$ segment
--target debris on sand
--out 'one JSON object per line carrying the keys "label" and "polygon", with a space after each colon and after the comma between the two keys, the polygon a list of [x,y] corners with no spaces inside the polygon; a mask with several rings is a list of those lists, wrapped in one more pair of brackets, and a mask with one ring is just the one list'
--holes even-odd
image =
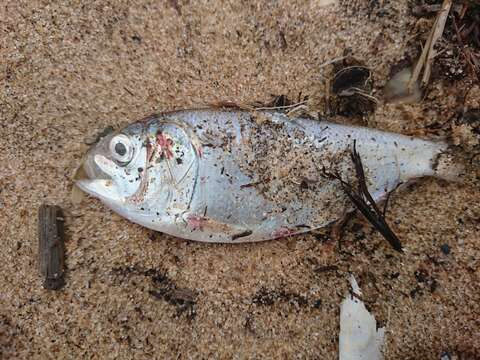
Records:
{"label": "debris on sand", "polygon": [[[330,107],[335,113],[346,116],[365,116],[374,112],[376,108],[378,101],[372,94],[373,86],[372,73],[370,69],[357,63],[355,59],[346,57],[343,62],[334,64],[335,75],[332,80],[331,93]],[[349,63],[353,61],[353,65]]]}
{"label": "debris on sand", "polygon": [[385,202],[383,211],[380,211],[372,196],[368,190],[363,166],[361,158],[356,149],[356,143],[354,140],[353,148],[350,155],[353,163],[356,176],[356,180],[358,183],[358,187],[356,191],[353,185],[345,181],[337,174],[333,174],[325,173],[326,176],[330,176],[340,181],[343,190],[352,203],[372,225],[375,229],[379,231],[383,237],[387,240],[394,249],[403,253],[403,249],[399,239],[385,220],[385,215],[388,204],[389,197],[391,193],[388,195]]}
{"label": "debris on sand", "polygon": [[39,258],[38,260],[40,272],[44,280],[43,287],[49,290],[60,290],[64,285],[64,256],[65,251],[64,244],[64,229],[63,224],[64,220],[62,214],[61,207],[43,204],[39,207],[38,214]]}
{"label": "debris on sand", "polygon": [[390,102],[401,103],[414,103],[420,101],[422,94],[417,80],[409,90],[409,85],[412,74],[411,68],[405,68],[397,73],[389,80],[384,89],[385,99]]}
{"label": "debris on sand", "polygon": [[435,45],[443,33],[446,21],[452,5],[452,0],[444,0],[443,4],[439,12],[426,42],[422,53],[415,67],[410,80],[409,87],[410,92],[412,92],[415,84],[419,77],[423,68],[422,86],[426,86],[430,78],[433,62],[436,55]]}
{"label": "debris on sand", "polygon": [[339,355],[339,360],[379,360],[383,359],[382,349],[384,343],[385,329],[380,327],[377,331],[377,324],[375,318],[366,308],[361,299],[362,293],[353,275],[350,278],[351,291],[341,303],[340,318]]}
{"label": "debris on sand", "polygon": [[420,83],[424,87],[428,84],[433,68],[433,62],[437,63],[437,68],[443,77],[456,80],[468,77],[475,81],[479,79],[480,69],[480,5],[476,2],[454,2],[450,0],[444,0],[442,4],[425,4],[421,3],[412,8],[412,14],[428,22],[425,18],[432,14],[437,13],[429,34],[422,48],[423,50],[414,69],[410,82],[409,89],[413,89],[414,84],[418,81],[423,69],[423,76]]}

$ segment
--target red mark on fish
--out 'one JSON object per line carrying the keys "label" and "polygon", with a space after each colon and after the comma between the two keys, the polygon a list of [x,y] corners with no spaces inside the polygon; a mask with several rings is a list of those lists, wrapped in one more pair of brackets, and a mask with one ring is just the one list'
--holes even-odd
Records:
{"label": "red mark on fish", "polygon": [[207,218],[192,214],[189,214],[186,219],[187,223],[192,229],[193,231],[198,230],[203,231],[204,226],[207,221]]}
{"label": "red mark on fish", "polygon": [[167,159],[172,159],[173,157],[173,143],[172,139],[168,137],[164,134],[162,132],[158,132],[156,136],[156,141],[159,148],[159,152]]}
{"label": "red mark on fish", "polygon": [[298,229],[293,229],[284,227],[280,227],[280,228],[274,231],[271,235],[273,239],[275,239],[290,236],[295,234],[298,233]]}

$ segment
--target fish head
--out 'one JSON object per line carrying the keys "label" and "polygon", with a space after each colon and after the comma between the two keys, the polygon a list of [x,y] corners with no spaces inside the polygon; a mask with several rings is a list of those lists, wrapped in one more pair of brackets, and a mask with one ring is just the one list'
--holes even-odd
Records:
{"label": "fish head", "polygon": [[140,123],[135,123],[121,130],[110,134],[102,138],[89,149],[77,174],[81,173],[81,175],[76,175],[76,185],[85,192],[100,199],[108,204],[116,205],[128,204],[130,198],[139,191],[147,164],[147,147],[145,143],[145,126]]}
{"label": "fish head", "polygon": [[120,131],[104,137],[88,151],[82,166],[84,178],[78,178],[76,184],[80,189],[99,199],[118,212],[128,213],[128,217],[138,222],[137,215],[141,218],[155,214],[159,222],[163,214],[183,213],[188,208],[193,196],[198,175],[198,164],[201,153],[196,145],[198,141],[190,130],[181,124],[152,117],[151,121],[142,121],[135,123]]}

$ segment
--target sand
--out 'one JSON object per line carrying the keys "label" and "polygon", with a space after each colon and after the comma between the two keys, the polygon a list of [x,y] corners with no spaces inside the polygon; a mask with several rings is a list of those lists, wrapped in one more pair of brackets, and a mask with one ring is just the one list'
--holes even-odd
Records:
{"label": "sand", "polygon": [[[110,125],[118,128],[154,112],[192,107],[222,100],[245,102],[269,100],[271,94],[285,94],[293,98],[318,92],[330,68],[320,65],[344,54],[345,47],[374,71],[375,93],[380,99],[391,68],[403,58],[417,20],[409,15],[407,0],[366,4],[360,0],[325,6],[324,1],[212,2],[174,1],[77,1],[56,2],[34,1],[4,1],[0,6],[0,234],[0,357],[7,359],[86,358],[140,359],[145,358],[276,358],[337,359],[340,303],[347,289],[348,274],[353,272],[364,292],[366,304],[386,330],[386,359],[438,359],[444,351],[466,359],[480,358],[480,246],[480,186],[471,182],[457,184],[427,178],[393,195],[387,218],[407,249],[405,254],[396,253],[370,226],[357,217],[348,226],[340,244],[322,232],[262,243],[231,246],[195,243],[155,233],[124,220],[90,197],[79,204],[71,203],[71,178],[87,146],[84,141]],[[433,81],[429,94],[421,103],[406,105],[380,103],[376,112],[363,121],[368,126],[405,133],[423,133],[424,126],[446,121],[455,109],[451,83],[439,79]],[[44,291],[37,269],[37,209],[42,202],[61,205],[66,214],[68,269],[65,288],[61,292]],[[341,118],[346,123],[359,120]]]}

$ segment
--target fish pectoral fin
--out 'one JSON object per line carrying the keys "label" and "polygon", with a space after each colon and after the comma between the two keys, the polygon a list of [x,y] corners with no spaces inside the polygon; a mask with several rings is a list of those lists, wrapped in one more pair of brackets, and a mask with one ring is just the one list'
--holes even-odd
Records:
{"label": "fish pectoral fin", "polygon": [[123,198],[120,194],[116,185],[112,180],[106,179],[91,179],[87,180],[83,179],[77,181],[76,184],[79,188],[90,195],[101,199],[105,199],[110,202],[115,201],[122,202]]}

